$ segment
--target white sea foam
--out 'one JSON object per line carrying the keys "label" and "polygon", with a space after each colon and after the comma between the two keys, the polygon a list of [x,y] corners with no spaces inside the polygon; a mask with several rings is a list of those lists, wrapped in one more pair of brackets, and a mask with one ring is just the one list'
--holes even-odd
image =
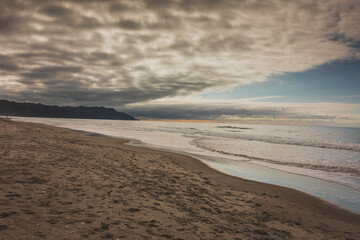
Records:
{"label": "white sea foam", "polygon": [[311,147],[298,145],[284,146],[280,144],[273,144],[266,142],[256,142],[244,140],[240,140],[234,141],[229,139],[207,138],[201,138],[191,141],[196,147],[223,154],[229,158],[235,160],[241,160],[245,159],[254,163],[280,170],[292,173],[304,175],[319,178],[330,181],[341,183],[354,188],[360,190],[360,170],[359,165],[360,153],[358,152],[340,149],[332,149]]}

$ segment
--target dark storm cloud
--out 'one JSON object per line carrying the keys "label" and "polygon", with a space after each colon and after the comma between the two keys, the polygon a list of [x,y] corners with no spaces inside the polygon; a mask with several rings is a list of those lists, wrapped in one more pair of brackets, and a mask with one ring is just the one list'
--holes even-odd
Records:
{"label": "dark storm cloud", "polygon": [[18,9],[17,1],[11,1],[3,0],[5,1],[0,1],[0,35],[4,35],[13,34],[20,30],[25,30],[27,26],[27,18],[18,14],[17,9],[20,13],[22,7],[18,7],[21,9]]}
{"label": "dark storm cloud", "polygon": [[[80,102],[85,105],[94,106],[102,105],[106,106],[122,106],[125,104],[132,103],[134,98],[138,99],[138,101],[145,101],[149,99],[155,99],[161,97],[165,97],[169,95],[169,91],[174,93],[175,96],[177,91],[181,91],[179,87],[181,82],[171,84],[171,86],[162,86],[154,88],[153,86],[142,86],[141,88],[133,87],[127,87],[126,90],[121,91],[106,91],[89,89],[84,85],[78,82],[55,81],[47,83],[44,80],[45,90],[43,86],[39,87],[34,86],[29,90],[22,92],[22,96],[17,98],[20,100],[32,99],[33,102],[43,102],[45,101],[52,104],[58,104],[58,100],[63,105],[76,105]],[[188,88],[192,88],[196,92],[200,86],[194,85],[188,82]],[[39,78],[30,78],[26,81],[33,81]],[[55,94],[57,97],[53,102],[51,100]],[[7,97],[14,96],[9,94],[8,93]],[[192,90],[186,90],[190,92]],[[109,104],[110,101],[113,104]],[[67,76],[62,76],[63,78]]]}
{"label": "dark storm cloud", "polygon": [[18,18],[11,16],[0,16],[0,33],[5,34],[13,32],[22,22]]}
{"label": "dark storm cloud", "polygon": [[71,9],[56,5],[48,5],[42,9],[38,12],[54,19],[47,24],[51,27],[43,31],[41,29],[40,33],[44,32],[61,34],[62,33],[70,34],[74,31],[83,30],[87,30],[99,28],[103,25],[96,18],[85,16],[73,11]]}
{"label": "dark storm cloud", "polygon": [[19,70],[19,66],[15,63],[14,59],[8,56],[0,54],[0,70],[11,71],[15,71]]}
{"label": "dark storm cloud", "polygon": [[[0,97],[15,100],[40,101],[46,103],[76,105],[84,104],[125,107],[135,103],[146,105],[150,102],[158,99],[184,96],[220,88],[263,81],[270,75],[291,72],[302,71],[333,60],[360,56],[357,48],[348,43],[360,41],[360,32],[353,27],[358,20],[359,3],[348,1],[291,1],[271,0],[267,1],[211,0],[109,0],[105,1],[89,0],[1,0],[0,6]],[[223,114],[251,115],[254,111],[246,112],[246,108],[233,112],[229,109],[216,108]],[[182,106],[191,115],[212,115],[211,111],[192,110]],[[272,115],[262,109],[257,115]],[[335,36],[343,36],[335,40]]]}
{"label": "dark storm cloud", "polygon": [[73,13],[74,12],[70,9],[59,5],[49,5],[44,7],[38,11],[52,17],[67,17],[72,15]]}
{"label": "dark storm cloud", "polygon": [[28,79],[45,80],[51,80],[53,77],[60,78],[64,75],[75,73],[79,73],[83,71],[84,70],[80,67],[68,66],[70,67],[56,66],[49,66],[45,67],[41,67],[33,69],[29,72],[22,74],[23,78],[23,82],[27,82]]}
{"label": "dark storm cloud", "polygon": [[121,28],[131,30],[136,30],[141,28],[141,24],[137,22],[130,20],[123,20],[119,22],[116,25]]}
{"label": "dark storm cloud", "polygon": [[133,9],[127,5],[124,4],[120,2],[118,3],[116,3],[110,4],[108,8],[110,12],[116,12],[114,13],[118,12],[129,11]]}
{"label": "dark storm cloud", "polygon": [[175,5],[175,1],[173,0],[145,0],[146,6],[150,8],[160,8],[171,7]]}
{"label": "dark storm cloud", "polygon": [[145,2],[147,7],[152,9],[163,10],[166,8],[171,8],[180,9],[188,11],[205,10],[213,9],[218,8],[215,10],[219,10],[219,8],[227,7],[231,7],[237,3],[239,4],[244,1],[229,1],[207,0],[184,0],[180,1],[172,0],[145,0],[144,2]]}

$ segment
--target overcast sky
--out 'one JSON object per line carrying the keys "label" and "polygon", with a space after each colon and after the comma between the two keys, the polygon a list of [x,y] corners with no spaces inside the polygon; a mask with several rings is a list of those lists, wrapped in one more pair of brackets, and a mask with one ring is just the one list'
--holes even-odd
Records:
{"label": "overcast sky", "polygon": [[360,126],[360,61],[360,2],[356,0],[204,0],[56,0],[0,0],[0,98],[19,101],[38,102],[46,104],[100,106],[114,107],[141,118],[165,118],[258,121],[273,121],[293,123],[331,124],[353,126]]}

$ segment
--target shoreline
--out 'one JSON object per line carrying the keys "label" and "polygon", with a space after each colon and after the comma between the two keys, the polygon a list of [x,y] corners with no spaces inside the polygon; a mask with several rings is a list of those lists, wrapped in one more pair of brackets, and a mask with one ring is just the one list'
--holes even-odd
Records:
{"label": "shoreline", "polygon": [[[118,138],[120,139],[128,141],[129,146],[137,146],[145,148],[148,148],[160,151],[177,153],[183,155],[196,159],[197,161],[206,162],[207,160],[201,160],[201,157],[198,157],[193,154],[190,153],[173,151],[172,150],[154,146],[141,142],[140,140],[132,139]],[[332,183],[346,187],[358,191],[360,191],[360,190],[350,185],[346,185],[346,184],[321,178],[314,176],[305,175],[305,174],[289,172],[284,170],[279,170],[279,169],[264,165],[260,165],[256,163],[251,163],[251,164],[281,172],[285,173],[314,179],[319,180],[326,182]],[[244,178],[240,176],[232,175],[222,171],[218,170],[220,172],[227,175],[237,177],[241,179],[245,179],[258,182],[262,182],[260,181],[253,180],[245,178]],[[263,182],[262,183],[273,185],[281,186],[281,185],[274,184]],[[131,141],[137,141],[139,142],[138,146],[137,143],[132,144]],[[107,136],[109,135],[103,135],[105,137],[116,138],[118,137]],[[216,170],[216,169],[205,163],[207,166],[211,168]],[[236,162],[233,160],[228,160],[231,161]],[[97,133],[94,132],[94,134],[98,134]],[[287,187],[293,189],[295,188]],[[213,157],[211,158],[215,158],[217,157]],[[304,191],[299,190],[302,192]],[[205,155],[204,158],[205,159]]]}
{"label": "shoreline", "polygon": [[[45,224],[41,221],[27,222],[29,228],[19,229],[15,223],[35,216],[43,210],[33,201],[21,200],[31,206],[33,214],[19,214],[22,201],[6,201],[7,195],[16,199],[21,193],[9,193],[11,185],[23,193],[32,188],[47,188],[46,193],[52,192],[51,198],[59,191],[67,192],[67,197],[62,197],[59,192],[57,199],[47,203],[57,205],[59,200],[63,202],[71,195],[72,203],[85,200],[76,194],[82,192],[93,208],[78,206],[79,213],[102,211],[99,207],[95,206],[97,201],[106,202],[105,206],[110,206],[109,211],[119,210],[117,218],[112,212],[107,212],[100,217],[89,214],[82,216],[80,230],[72,226],[71,230],[78,233],[74,239],[105,237],[117,239],[116,235],[120,232],[127,238],[143,236],[144,239],[181,239],[194,238],[215,239],[219,237],[226,239],[242,238],[251,239],[265,239],[265,237],[276,239],[324,239],[333,237],[337,239],[356,238],[360,237],[358,227],[360,223],[360,215],[341,208],[309,194],[293,189],[244,179],[226,174],[210,167],[198,159],[186,155],[147,148],[127,145],[128,140],[109,137],[91,136],[63,128],[34,123],[16,122],[0,118],[0,124],[3,128],[0,137],[12,144],[21,146],[20,153],[8,149],[10,145],[0,142],[0,152],[5,165],[1,175],[0,215],[6,217],[0,218],[0,233],[14,237],[21,232],[29,237],[37,236],[31,226],[44,226],[42,233],[46,236],[56,236],[48,228],[61,235],[68,233],[70,229],[62,229],[68,221],[61,222],[54,228],[51,222],[52,214],[45,216]],[[36,183],[20,171],[14,176],[14,161],[28,151],[38,160],[36,168],[29,159],[18,166],[23,172],[26,168],[33,175],[44,175]],[[66,219],[77,218],[76,214],[64,203],[60,214]],[[94,186],[103,185],[97,191],[105,193],[90,197]],[[20,143],[26,140],[35,146],[32,152]],[[113,222],[103,224],[103,216],[108,216]],[[90,223],[86,223],[86,218],[101,218]],[[74,193],[66,189],[73,189],[72,184],[79,185]],[[59,152],[44,151],[39,146],[54,150]],[[148,215],[152,213],[157,219],[148,220]],[[69,171],[76,175],[67,179]],[[125,222],[121,228],[115,221]],[[50,187],[51,183],[58,184],[58,188]],[[45,170],[51,170],[54,175],[48,175]],[[118,200],[112,196],[118,190]],[[67,158],[61,159],[62,154],[69,154]],[[91,231],[84,233],[89,224]],[[124,178],[122,174],[131,176],[133,178]],[[65,162],[54,161],[53,158],[60,159]],[[137,226],[126,227],[126,223]],[[189,226],[184,230],[180,230],[182,226]],[[124,209],[136,202],[135,206]],[[42,133],[42,138],[34,135]],[[19,135],[19,129],[24,133]],[[66,153],[60,149],[70,151]],[[35,157],[40,154],[45,156]],[[62,186],[59,182],[64,181]]]}
{"label": "shoreline", "polygon": [[[308,195],[308,197],[314,198],[318,201],[323,202],[327,205],[336,208],[341,211],[345,211],[351,214],[357,215],[360,221],[360,214],[341,207],[341,206],[332,203],[321,198],[302,191],[297,189],[279,185],[247,179],[240,176],[231,175],[212,167],[206,163],[202,160],[189,154],[172,151],[153,148],[152,147],[131,145],[131,140],[127,139],[111,137],[112,136],[106,136],[107,138],[118,139],[124,141],[123,145],[143,149],[154,150],[152,151],[160,152],[166,155],[179,155],[174,158],[189,158],[199,163],[193,165],[201,167],[201,169],[205,168],[209,168],[204,171],[213,171],[217,173],[215,174],[223,175],[224,178],[231,177],[236,183],[236,179],[243,181],[249,181],[249,186],[252,184],[256,185],[257,184],[264,184],[266,188],[278,188],[282,191],[295,191],[296,193]],[[306,177],[313,178],[305,175],[295,174],[294,175],[304,176]],[[332,183],[334,182],[324,180],[322,179],[318,179],[323,181]],[[189,167],[193,167],[191,163],[189,163]],[[344,185],[345,186],[351,188],[351,187]],[[281,170],[273,169],[279,171]],[[200,164],[204,166],[200,166]],[[291,174],[293,173],[288,173]],[[358,189],[353,189],[356,190]],[[261,190],[264,191],[266,190]]]}
{"label": "shoreline", "polygon": [[[245,162],[238,163],[234,161],[234,165],[224,165],[214,160],[217,157],[212,157],[212,158],[200,155],[197,156],[194,154],[153,146],[150,144],[144,143],[139,140],[134,139],[130,139],[118,138],[128,141],[128,146],[135,146],[147,148],[160,151],[175,153],[193,158],[197,161],[200,161],[206,165],[210,168],[220,172],[226,175],[257,182],[267,184],[283,187],[291,189],[296,190],[305,194],[308,194],[319,199],[336,206],[337,207],[356,214],[360,214],[359,208],[351,205],[351,202],[345,202],[349,205],[346,205],[338,199],[334,198],[331,194],[317,193],[315,190],[311,191],[312,187],[308,187],[308,184],[299,185],[297,181],[297,186],[290,186],[290,184],[285,184],[281,182],[277,182],[273,183],[268,177],[262,180],[257,180],[254,174],[249,175],[246,177],[239,175],[237,170],[235,173],[231,173],[231,171],[221,170],[222,169],[213,165],[222,165],[226,168],[230,166],[239,168],[239,166],[244,167],[244,165],[252,165],[251,170],[255,168],[260,169],[265,169],[276,174],[293,176],[287,178],[291,181],[295,181],[296,179],[303,178],[302,180],[307,180],[307,182],[316,183],[323,182],[323,186],[326,185],[334,185],[331,187],[339,187],[339,186],[343,189],[349,189],[358,192],[359,190],[351,186],[333,181],[326,180],[321,178],[310,176],[302,174],[289,172],[281,170],[267,166],[259,165],[255,163],[249,163]],[[251,168],[245,167],[249,170]],[[105,136],[108,137],[113,137],[111,136]]]}
{"label": "shoreline", "polygon": [[[354,203],[349,201],[345,202],[349,205],[344,204],[344,200],[340,200],[332,196],[335,193],[331,194],[317,193],[315,190],[311,191],[311,187],[304,187],[310,184],[304,184],[301,188],[298,183],[297,186],[291,186],[288,184],[284,184],[281,182],[273,182],[264,180],[259,180],[251,176],[245,177],[239,174],[231,173],[211,165],[215,163],[222,165],[222,163],[219,163],[206,156],[193,154],[181,151],[178,151],[155,146],[141,141],[134,138],[127,138],[112,136],[84,130],[78,130],[70,128],[62,127],[71,131],[83,133],[89,136],[107,137],[111,138],[124,140],[126,145],[131,146],[151,149],[157,151],[180,154],[194,159],[203,163],[208,167],[221,173],[230,176],[246,180],[292,189],[300,192],[314,197],[326,202],[339,208],[350,212],[356,214],[360,215],[360,208],[352,205]],[[293,177],[287,178],[291,181],[295,181],[296,178],[304,178],[299,180],[307,180],[307,182],[316,183],[321,182],[326,183],[321,185],[333,185],[332,187],[336,188],[340,186],[343,189],[350,189],[354,191],[358,192],[359,190],[351,186],[333,181],[328,180],[320,178],[297,173],[288,172],[267,166],[261,165],[254,163],[245,163],[247,164],[253,165],[257,168],[263,168],[276,174],[285,175],[289,175]],[[211,157],[215,159],[217,157]],[[329,186],[325,187],[329,189]],[[239,163],[243,165],[244,163]]]}
{"label": "shoreline", "polygon": [[[360,213],[360,206],[356,200],[360,198],[360,192],[358,188],[357,180],[355,177],[338,174],[333,174],[331,171],[323,170],[310,169],[298,167],[286,164],[284,165],[271,164],[267,163],[266,156],[263,162],[252,159],[250,162],[254,164],[252,168],[242,160],[234,162],[221,155],[224,153],[214,151],[215,157],[212,152],[199,153],[198,150],[202,151],[202,147],[192,147],[192,143],[186,141],[186,137],[178,136],[162,136],[158,133],[153,134],[152,138],[148,139],[150,135],[145,131],[143,136],[139,133],[125,127],[125,133],[121,133],[123,130],[112,131],[110,124],[106,121],[100,126],[93,125],[91,119],[89,122],[85,121],[89,126],[83,126],[80,121],[72,120],[68,121],[64,121],[53,119],[42,120],[38,118],[33,119],[24,117],[26,118],[14,118],[20,121],[44,123],[53,126],[63,127],[71,129],[96,132],[107,136],[133,140],[136,139],[146,144],[136,144],[134,145],[149,147],[161,150],[175,152],[191,156],[202,160],[212,167],[231,175],[241,177],[252,180],[296,189],[321,198],[327,201],[356,213]],[[180,138],[181,143],[173,144],[160,140],[167,137],[174,138]],[[218,159],[223,159],[223,162],[228,162],[231,167],[238,170],[234,171],[224,164]],[[194,141],[198,137],[192,137]],[[315,152],[312,156],[318,156]],[[180,148],[176,150],[177,144]],[[248,172],[242,169],[247,168]],[[284,176],[287,180],[283,181]],[[265,168],[269,170],[265,172]],[[302,180],[297,176],[301,176]],[[225,153],[226,157],[229,154]],[[259,151],[262,151],[260,147]]]}
{"label": "shoreline", "polygon": [[[360,211],[358,207],[354,207],[352,202],[345,202],[349,205],[346,205],[336,198],[329,194],[327,195],[317,193],[315,188],[313,191],[309,191],[309,187],[305,188],[306,183],[303,187],[286,185],[281,182],[274,182],[263,180],[259,180],[250,175],[249,178],[247,178],[240,175],[232,174],[229,172],[223,171],[211,165],[213,160],[209,160],[206,156],[198,155],[185,152],[168,149],[162,147],[158,147],[154,145],[148,144],[134,138],[130,138],[118,137],[90,131],[85,130],[81,130],[65,127],[54,126],[55,127],[63,128],[71,131],[80,133],[84,134],[88,136],[103,137],[118,139],[124,140],[126,145],[166,152],[175,153],[193,158],[197,161],[200,161],[206,165],[210,168],[220,172],[220,173],[238,178],[257,182],[267,184],[283,187],[295,190],[310,195],[344,210],[349,211],[355,214],[360,214]],[[289,181],[294,181],[298,176],[304,178],[303,180],[312,179],[312,182],[318,182],[320,181],[325,183],[332,184],[357,191],[359,190],[351,186],[333,181],[326,180],[321,178],[295,173],[285,171],[274,168],[268,166],[258,165],[255,163],[249,163],[259,168],[265,168],[278,174],[281,173],[282,175],[287,174],[293,176]],[[49,124],[43,123],[37,123],[40,124],[44,124],[49,126],[53,126]],[[10,119],[15,121],[18,119]]]}

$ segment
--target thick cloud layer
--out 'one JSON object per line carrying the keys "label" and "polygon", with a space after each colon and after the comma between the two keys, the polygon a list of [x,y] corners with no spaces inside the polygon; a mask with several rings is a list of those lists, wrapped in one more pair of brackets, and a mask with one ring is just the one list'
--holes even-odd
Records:
{"label": "thick cloud layer", "polygon": [[360,57],[358,49],[353,47],[360,42],[360,31],[358,26],[360,13],[360,2],[355,0],[313,0],[295,1],[273,0],[264,1],[260,0],[135,0],[131,1],[111,0],[102,1],[76,0],[1,0],[0,8],[0,97],[15,100],[39,101],[50,104],[73,105],[102,105],[122,108],[135,103],[146,103],[157,99],[181,96],[266,80],[269,75],[302,71],[333,60]]}

